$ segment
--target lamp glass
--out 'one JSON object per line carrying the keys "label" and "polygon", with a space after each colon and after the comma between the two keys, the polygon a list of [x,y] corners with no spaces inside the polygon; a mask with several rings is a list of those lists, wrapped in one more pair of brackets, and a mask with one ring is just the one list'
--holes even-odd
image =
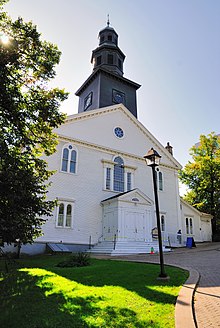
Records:
{"label": "lamp glass", "polygon": [[160,162],[160,160],[161,156],[159,155],[157,151],[152,148],[151,148],[144,157],[148,166],[159,166]]}

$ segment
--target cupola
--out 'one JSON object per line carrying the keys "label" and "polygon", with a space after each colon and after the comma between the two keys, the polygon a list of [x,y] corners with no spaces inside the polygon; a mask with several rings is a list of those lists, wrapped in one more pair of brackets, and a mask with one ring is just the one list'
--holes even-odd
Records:
{"label": "cupola", "polygon": [[99,45],[92,53],[91,62],[93,65],[93,70],[97,70],[96,69],[101,67],[109,71],[117,74],[122,76],[123,74],[123,65],[125,57],[125,56],[118,46],[118,35],[114,29],[114,28],[110,27],[109,19],[108,18],[107,25],[107,26],[99,32]]}

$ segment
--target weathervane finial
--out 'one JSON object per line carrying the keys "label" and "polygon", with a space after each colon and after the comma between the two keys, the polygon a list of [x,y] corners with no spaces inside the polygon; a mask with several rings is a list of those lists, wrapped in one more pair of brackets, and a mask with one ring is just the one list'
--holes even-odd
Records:
{"label": "weathervane finial", "polygon": [[109,28],[110,23],[109,18],[109,13],[107,16],[107,25]]}

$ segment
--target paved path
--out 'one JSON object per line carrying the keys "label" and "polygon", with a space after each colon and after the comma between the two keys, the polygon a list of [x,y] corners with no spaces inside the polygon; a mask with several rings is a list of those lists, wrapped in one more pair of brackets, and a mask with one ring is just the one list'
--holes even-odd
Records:
{"label": "paved path", "polygon": [[220,327],[220,243],[215,243],[211,244],[205,244],[197,245],[197,247],[192,249],[180,249],[173,252],[164,256],[165,263],[180,265],[191,268],[196,269],[200,274],[200,280],[194,296],[194,305],[196,320],[198,328]]}
{"label": "paved path", "polygon": [[[194,296],[194,305],[197,328],[207,328],[211,327],[215,328],[220,327],[220,243],[207,243],[205,244],[198,244],[196,248],[188,249],[187,248],[177,249],[169,253],[164,253],[164,260],[165,264],[171,264],[197,270],[200,275],[199,283]],[[159,256],[156,254],[147,254],[145,255],[133,255],[117,257],[127,259],[148,262],[155,262],[159,263]],[[187,322],[185,327],[187,328]]]}

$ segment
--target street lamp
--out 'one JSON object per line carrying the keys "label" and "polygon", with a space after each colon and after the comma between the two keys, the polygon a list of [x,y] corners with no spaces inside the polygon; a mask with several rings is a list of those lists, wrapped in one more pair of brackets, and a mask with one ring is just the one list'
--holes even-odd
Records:
{"label": "street lamp", "polygon": [[153,180],[154,190],[155,199],[156,215],[157,220],[158,238],[159,247],[160,265],[160,271],[159,278],[167,278],[167,274],[165,273],[163,255],[162,241],[161,234],[160,219],[159,210],[159,206],[157,189],[157,185],[156,172],[155,167],[159,166],[161,157],[158,153],[157,151],[152,148],[151,148],[144,157],[146,161],[147,165],[152,167]]}

